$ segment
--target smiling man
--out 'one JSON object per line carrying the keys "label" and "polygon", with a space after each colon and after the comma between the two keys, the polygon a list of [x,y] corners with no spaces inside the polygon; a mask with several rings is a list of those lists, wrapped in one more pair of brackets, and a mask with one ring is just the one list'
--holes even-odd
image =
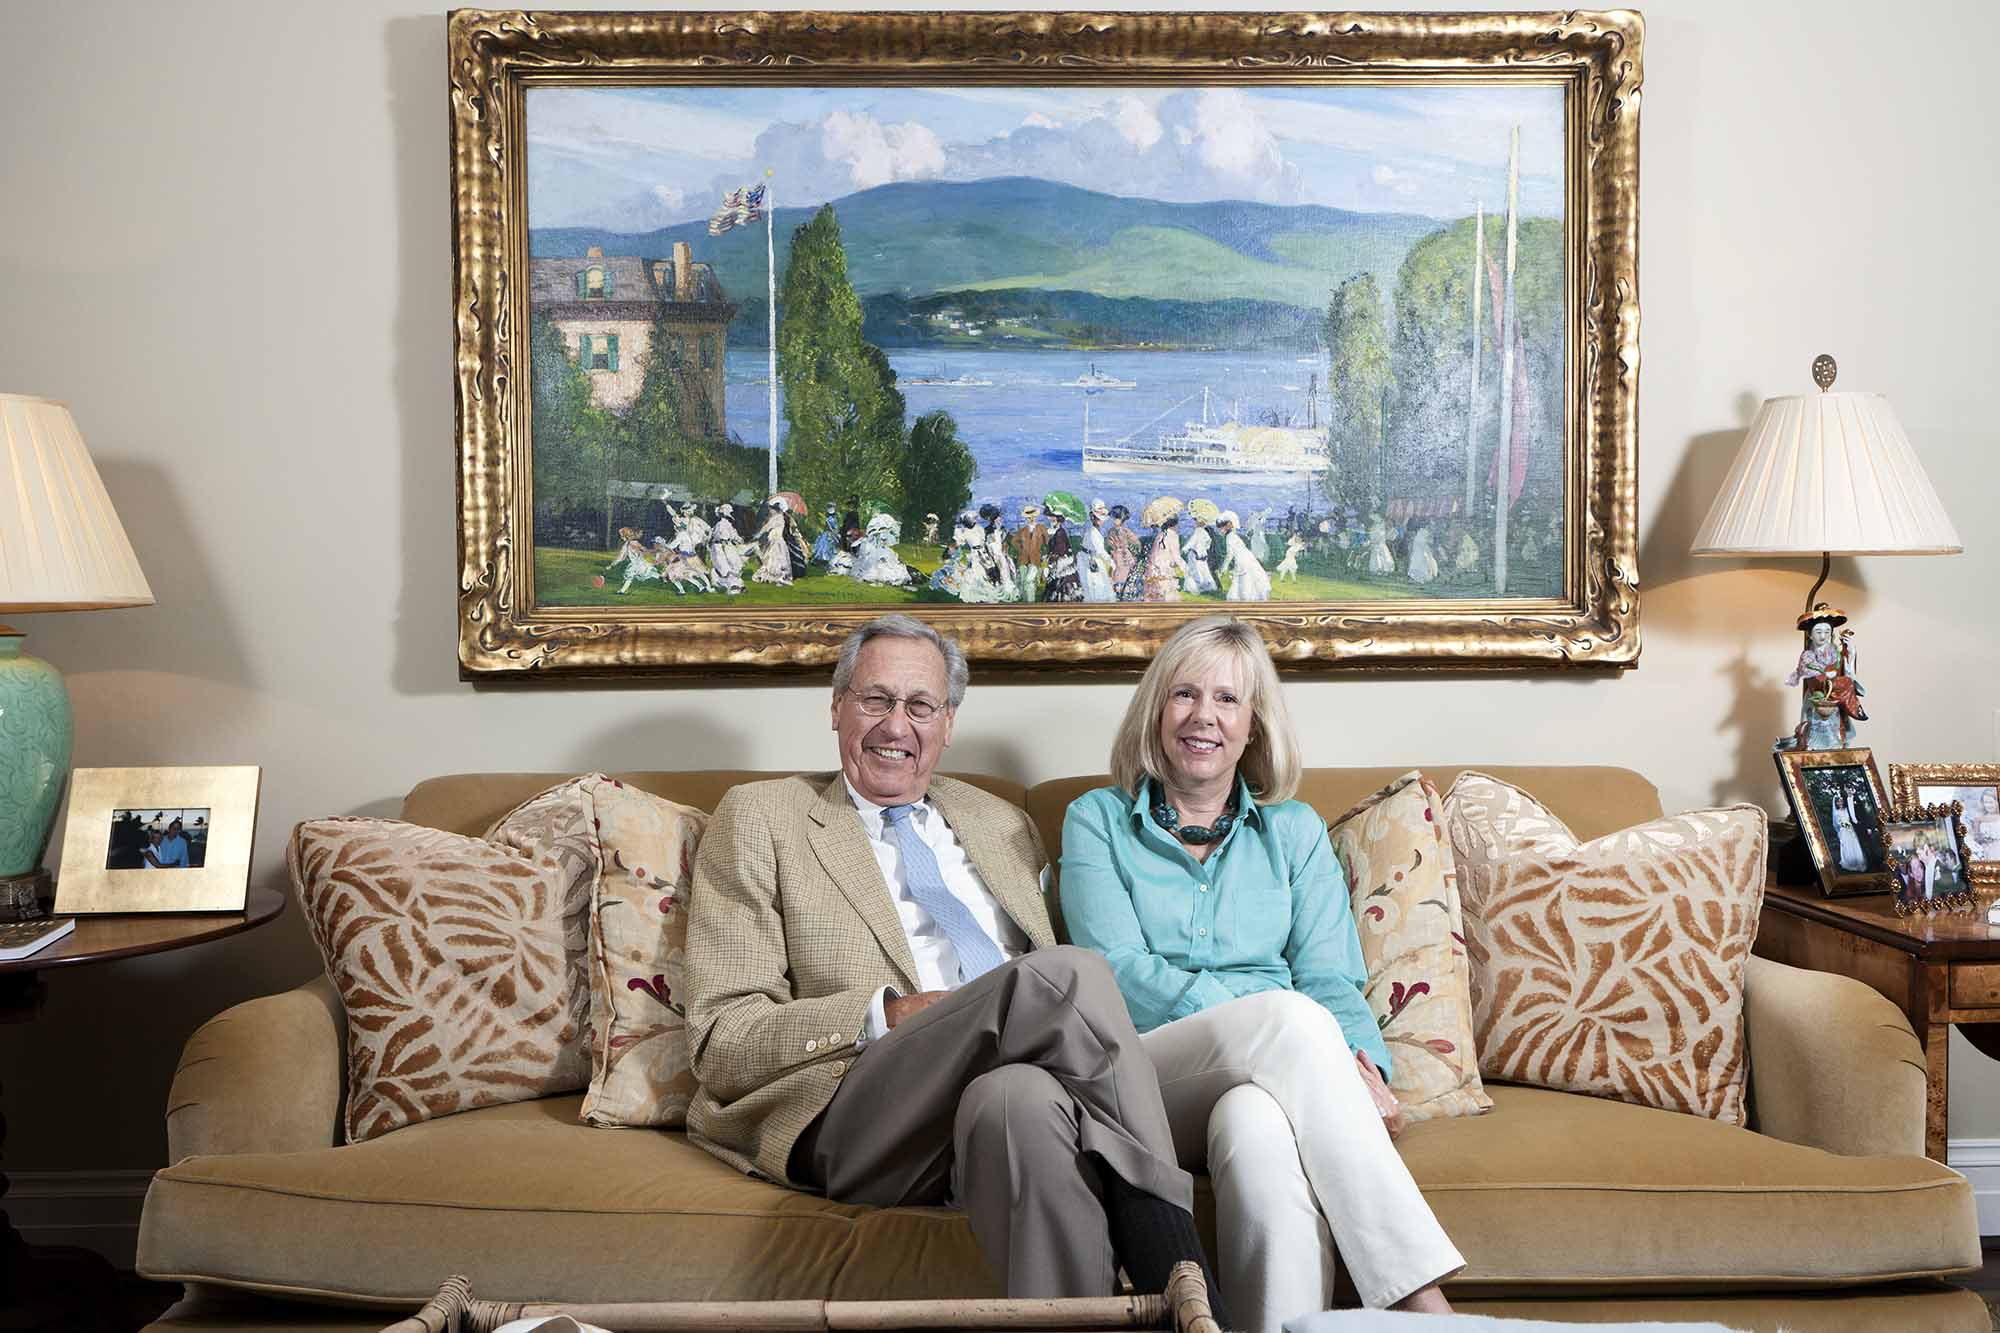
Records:
{"label": "smiling man", "polygon": [[980,1247],[1010,1296],[1111,1295],[1121,1264],[1139,1291],[1161,1291],[1173,1262],[1205,1259],[1189,1213],[1192,1179],[1178,1167],[1156,1077],[1105,962],[1095,953],[1056,945],[1046,904],[1047,858],[1032,821],[1011,803],[933,771],[950,739],[969,673],[958,645],[908,616],[886,616],[861,628],[844,644],[834,673],[831,715],[842,771],[741,785],[722,799],[701,844],[690,901],[686,1007],[697,1092],[689,1112],[690,1137],[737,1168],[847,1202],[880,1205],[956,1203],[967,1211]]}

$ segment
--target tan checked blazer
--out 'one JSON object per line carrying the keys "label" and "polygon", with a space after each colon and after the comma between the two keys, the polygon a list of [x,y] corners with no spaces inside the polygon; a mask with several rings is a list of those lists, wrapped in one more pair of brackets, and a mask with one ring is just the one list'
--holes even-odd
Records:
{"label": "tan checked blazer", "polygon": [[[745,784],[732,789],[719,804],[701,841],[690,898],[685,989],[691,1060],[700,1085],[689,1108],[689,1137],[737,1168],[788,1183],[787,1162],[796,1139],[831,1100],[849,1064],[873,997],[886,984],[906,994],[920,990],[914,956],[859,817],[837,772]],[[1041,883],[1047,859],[1037,830],[1025,811],[954,778],[934,777],[927,797],[946,820],[984,883],[1037,949],[1056,943]]]}

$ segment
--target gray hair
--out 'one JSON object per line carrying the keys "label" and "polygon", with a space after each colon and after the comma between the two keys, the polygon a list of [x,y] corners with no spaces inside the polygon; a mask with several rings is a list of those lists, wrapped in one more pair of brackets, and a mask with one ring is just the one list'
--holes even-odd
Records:
{"label": "gray hair", "polygon": [[856,629],[843,643],[834,669],[832,687],[836,695],[844,692],[850,683],[861,651],[868,642],[881,636],[916,640],[928,643],[940,653],[945,665],[947,680],[948,707],[955,710],[963,700],[969,680],[969,669],[964,653],[956,640],[944,635],[920,620],[902,613],[879,617]]}

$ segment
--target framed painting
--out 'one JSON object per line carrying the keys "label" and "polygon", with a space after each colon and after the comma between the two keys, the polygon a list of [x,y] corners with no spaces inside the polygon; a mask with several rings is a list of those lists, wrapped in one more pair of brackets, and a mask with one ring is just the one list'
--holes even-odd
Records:
{"label": "framed painting", "polygon": [[1636,664],[1637,115],[1644,27],[1636,14],[508,13],[462,10],[450,15],[461,675],[746,674],[826,666],[851,626],[888,610],[912,611],[958,637],[976,662],[1013,667],[1136,670],[1186,617],[1226,608],[1257,622],[1282,665],[1307,668],[1626,668]]}

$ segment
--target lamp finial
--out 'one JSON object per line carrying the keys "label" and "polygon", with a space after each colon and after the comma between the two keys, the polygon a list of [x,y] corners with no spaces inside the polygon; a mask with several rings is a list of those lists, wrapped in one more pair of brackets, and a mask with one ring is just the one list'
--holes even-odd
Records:
{"label": "lamp finial", "polygon": [[1812,377],[1822,392],[1830,390],[1837,377],[1837,364],[1831,355],[1823,353],[1817,356],[1812,363],[1811,369]]}

